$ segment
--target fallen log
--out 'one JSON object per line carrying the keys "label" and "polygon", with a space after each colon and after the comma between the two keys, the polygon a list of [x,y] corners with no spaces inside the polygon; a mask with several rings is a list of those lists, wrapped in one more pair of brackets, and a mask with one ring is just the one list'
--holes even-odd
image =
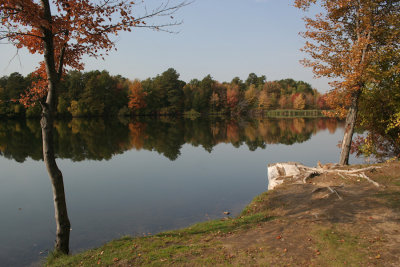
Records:
{"label": "fallen log", "polygon": [[371,166],[366,168],[346,170],[336,169],[340,166],[337,164],[329,164],[323,165],[318,162],[318,167],[308,167],[296,162],[287,162],[285,163],[276,163],[268,165],[268,190],[274,189],[277,186],[281,184],[286,180],[289,180],[293,182],[297,182],[306,183],[308,179],[318,176],[325,173],[333,173],[338,175],[345,179],[345,175],[365,179],[369,182],[378,187],[381,185],[371,179],[364,173],[365,171],[375,169],[380,167]]}

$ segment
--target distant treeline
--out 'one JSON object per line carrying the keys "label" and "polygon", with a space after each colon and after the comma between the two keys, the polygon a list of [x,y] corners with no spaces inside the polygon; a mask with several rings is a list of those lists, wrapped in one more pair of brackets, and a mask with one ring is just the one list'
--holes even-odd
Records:
{"label": "distant treeline", "polygon": [[[266,81],[266,77],[251,73],[244,82],[236,76],[231,82],[217,82],[209,75],[200,80],[194,79],[187,83],[178,79],[179,75],[176,70],[171,68],[161,74],[142,81],[136,80],[132,81],[119,75],[113,76],[106,71],[92,71],[83,73],[78,71],[71,71],[67,73],[59,87],[59,94],[57,104],[57,116],[82,117],[101,116],[158,115],[191,113],[189,114],[243,114],[253,111],[261,112],[265,110],[284,109],[302,110],[307,109],[327,109],[324,97],[308,83],[291,79],[285,79],[277,81]],[[15,117],[35,117],[40,115],[40,108],[38,104],[25,108],[18,100],[29,88],[34,78],[30,75],[24,77],[18,73],[12,73],[11,75],[0,78],[0,116]]]}

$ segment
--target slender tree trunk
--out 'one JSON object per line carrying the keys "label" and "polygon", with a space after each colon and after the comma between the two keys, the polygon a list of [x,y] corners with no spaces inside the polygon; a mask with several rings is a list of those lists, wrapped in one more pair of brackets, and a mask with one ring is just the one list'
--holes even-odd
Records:
{"label": "slender tree trunk", "polygon": [[360,91],[356,91],[352,96],[352,101],[350,106],[348,112],[346,119],[344,135],[342,143],[340,159],[339,164],[342,165],[348,165],[349,163],[349,157],[351,146],[355,125],[357,119],[358,107],[358,102],[360,94]]}
{"label": "slender tree trunk", "polygon": [[[50,56],[45,52],[45,59],[48,81],[48,95],[45,103],[42,103],[42,111],[41,124],[42,132],[43,154],[44,161],[52,184],[55,213],[55,217],[57,228],[55,250],[65,254],[69,253],[70,222],[68,216],[65,196],[63,178],[62,174],[58,167],[55,159],[53,135],[54,123],[54,116],[56,93],[56,87],[58,83],[58,76],[52,67],[52,63],[50,58],[54,58],[51,52],[49,52]],[[45,45],[45,51],[48,50],[46,48],[52,47],[50,41],[50,45]]]}
{"label": "slender tree trunk", "polygon": [[70,222],[68,217],[66,201],[64,189],[63,176],[56,163],[54,154],[53,131],[53,116],[46,106],[43,106],[43,109],[41,121],[42,134],[43,152],[44,161],[52,184],[54,207],[55,211],[56,229],[56,239],[55,250],[65,254],[69,253]]}
{"label": "slender tree trunk", "polygon": [[[55,217],[57,228],[55,250],[68,255],[69,251],[70,223],[68,216],[64,189],[63,176],[56,163],[54,151],[53,131],[54,125],[54,116],[56,100],[56,90],[60,80],[60,74],[56,71],[54,44],[53,40],[54,36],[51,28],[52,22],[51,12],[49,0],[41,0],[41,4],[43,9],[44,18],[48,24],[41,27],[41,30],[43,34],[44,58],[48,83],[48,91],[45,103],[41,103],[42,107],[41,125],[42,131],[43,155],[44,161],[52,184],[55,213]],[[59,66],[60,71],[62,71],[62,66]]]}

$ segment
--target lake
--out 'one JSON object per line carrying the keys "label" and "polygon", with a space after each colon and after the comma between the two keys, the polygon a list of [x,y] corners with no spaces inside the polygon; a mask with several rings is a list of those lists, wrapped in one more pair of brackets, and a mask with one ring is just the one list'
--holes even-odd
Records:
{"label": "lake", "polygon": [[[159,119],[77,119],[56,122],[54,139],[58,165],[63,173],[68,212],[72,227],[69,247],[73,253],[100,245],[110,240],[126,235],[140,236],[188,226],[194,223],[224,217],[223,211],[228,211],[235,217],[255,196],[268,189],[267,164],[278,162],[295,161],[314,167],[320,159],[321,163],[338,162],[340,150],[337,146],[343,135],[343,123],[333,119],[321,118],[306,119],[302,118],[289,119],[249,119],[235,118],[181,119],[164,117]],[[38,120],[4,120],[0,121],[0,213],[0,266],[35,266],[53,249],[56,232],[51,184],[42,159],[42,149],[40,125]],[[352,157],[350,163],[357,163],[363,160]]]}

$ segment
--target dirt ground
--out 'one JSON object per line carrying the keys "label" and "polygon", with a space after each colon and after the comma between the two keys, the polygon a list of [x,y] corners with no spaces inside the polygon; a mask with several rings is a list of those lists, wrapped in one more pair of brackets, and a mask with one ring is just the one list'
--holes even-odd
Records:
{"label": "dirt ground", "polygon": [[[253,260],[237,264],[268,266],[400,266],[400,163],[387,163],[365,172],[368,177],[380,184],[379,188],[365,179],[334,174],[324,174],[309,179],[307,184],[295,184],[285,183],[274,190],[268,192],[268,197],[259,202],[253,202],[248,212],[260,210],[269,207],[271,214],[279,218],[266,222],[260,223],[257,228],[231,234],[220,238],[224,248],[232,258],[237,257],[244,252],[254,254]],[[262,256],[264,250],[268,250],[268,260]],[[329,190],[328,186],[335,191]],[[355,168],[360,166],[351,166]]]}
{"label": "dirt ground", "polygon": [[217,266],[320,266],[324,267],[337,266],[400,266],[400,161],[370,166],[350,166],[345,169],[370,168],[364,173],[371,181],[364,178],[335,173],[326,173],[310,178],[303,184],[303,179],[297,180],[289,179],[274,189],[257,196],[239,217],[204,222],[182,229],[158,234],[153,236],[136,238],[129,237],[109,242],[101,247],[71,256],[50,257],[46,266]]}

